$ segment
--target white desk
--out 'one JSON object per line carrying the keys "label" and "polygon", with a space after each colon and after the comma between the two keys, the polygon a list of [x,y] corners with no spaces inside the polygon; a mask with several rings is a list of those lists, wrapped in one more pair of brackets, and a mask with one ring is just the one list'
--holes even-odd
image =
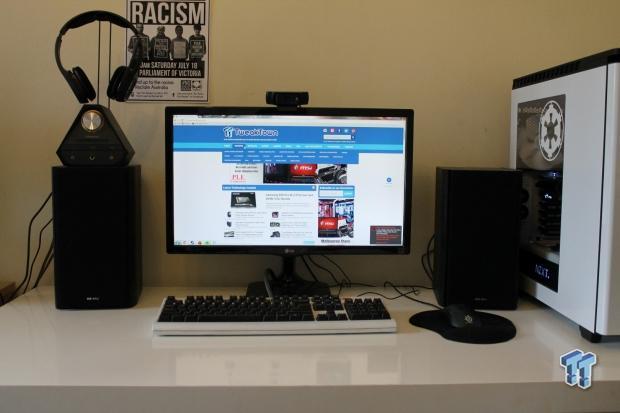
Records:
{"label": "white desk", "polygon": [[[239,294],[241,289],[145,288],[138,306],[129,310],[61,311],[55,309],[52,287],[42,287],[0,308],[0,412],[170,412],[174,411],[227,412],[402,412],[425,411],[492,412],[517,411],[620,411],[620,342],[592,344],[580,338],[577,326],[553,311],[523,300],[518,311],[497,313],[512,319],[518,330],[516,338],[506,343],[493,345],[470,345],[447,341],[435,333],[408,324],[409,315],[429,308],[403,299],[385,303],[398,325],[398,334],[366,335],[251,337],[152,337],[151,326],[163,296],[214,293]],[[599,359],[594,371],[592,387],[586,391],[566,386],[559,362],[560,355],[575,348],[596,353]],[[421,298],[432,299],[429,292]],[[354,292],[346,289],[344,296]]]}

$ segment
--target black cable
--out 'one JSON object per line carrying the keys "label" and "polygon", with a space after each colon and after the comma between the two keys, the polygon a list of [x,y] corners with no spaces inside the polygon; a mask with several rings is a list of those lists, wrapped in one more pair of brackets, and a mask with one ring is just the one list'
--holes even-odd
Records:
{"label": "black cable", "polygon": [[314,282],[319,282],[318,278],[316,276],[308,264],[305,259],[305,256],[302,255],[301,257],[302,261],[307,269],[312,278],[316,281]]}
{"label": "black cable", "polygon": [[333,273],[333,272],[317,263],[312,257],[313,256],[308,255],[307,257],[312,264],[313,264],[320,269],[326,272],[327,272],[337,285],[342,284],[342,282],[339,282]]}
{"label": "black cable", "polygon": [[[388,280],[384,282],[383,287],[385,288],[389,287],[404,295],[409,294],[419,295],[420,291],[414,286],[402,286],[393,284],[391,281]],[[412,290],[411,291],[404,293],[400,292],[397,288],[409,288]]]}
{"label": "black cable", "polygon": [[359,286],[372,288],[376,288],[377,286],[375,285],[362,283],[348,282],[345,280],[342,281],[337,283],[328,287],[333,288],[338,287],[339,289],[337,296],[340,296],[341,291],[342,292],[343,288],[350,288],[354,286]]}
{"label": "black cable", "polygon": [[443,308],[436,305],[429,302],[424,301],[413,298],[408,295],[404,295],[404,297],[412,301],[423,304],[429,306],[430,306],[439,310],[443,310],[441,309]]}
{"label": "black cable", "polygon": [[409,296],[410,293],[403,293],[395,286],[390,282],[386,280],[386,285],[390,285],[397,293],[402,294],[402,296],[412,301],[420,303],[429,306],[433,307],[437,309],[441,310],[442,308],[434,304],[414,298]]}
{"label": "black cable", "polygon": [[330,258],[326,255],[322,254],[321,256],[332,263],[333,265],[337,267],[339,271],[340,271],[345,279],[350,283],[351,283],[351,280],[347,274],[337,262]]}
{"label": "black cable", "polygon": [[433,276],[431,273],[429,267],[428,269],[426,265],[425,256],[427,254],[422,254],[421,259],[421,264],[425,273],[425,274],[430,281],[433,282]]}
{"label": "black cable", "polygon": [[283,275],[283,272],[279,275],[274,271],[270,268],[267,268],[266,270],[266,274],[275,282],[281,281],[284,277],[280,275]]}
{"label": "black cable", "polygon": [[329,286],[331,288],[339,287],[341,289],[346,288],[350,288],[356,286],[366,287],[371,288],[377,288],[377,286],[375,285],[360,283],[349,283],[343,280],[343,281],[334,284]]}
{"label": "black cable", "polygon": [[420,288],[422,289],[433,290],[433,287],[426,286],[422,285],[417,285],[417,284],[415,285],[396,285],[396,287],[401,288],[409,288],[416,289]]}
{"label": "black cable", "polygon": [[387,300],[395,300],[405,295],[399,295],[395,297],[390,297],[378,292],[366,291],[356,295],[356,299],[357,298],[367,295],[376,295],[381,297]]}
{"label": "black cable", "polygon": [[[421,285],[413,285],[407,284],[409,285],[396,285],[396,287],[401,288],[406,288],[415,289],[419,288],[431,290],[433,289],[432,287]],[[364,287],[375,288],[379,287],[377,285],[361,283],[356,283],[354,282],[349,285],[349,287],[359,286]],[[395,285],[389,281],[385,281],[383,285],[385,287],[389,284],[391,285]]]}
{"label": "black cable", "polygon": [[434,252],[434,248],[431,250],[430,246],[433,241],[435,237],[434,233],[430,238],[427,244],[426,251],[425,253],[421,255],[421,263],[424,271],[429,280],[433,281],[433,273],[434,273],[430,259],[430,253]]}
{"label": "black cable", "polygon": [[50,218],[50,220],[43,226],[39,232],[38,243],[36,251],[33,259],[31,263],[27,281],[25,286],[24,289],[24,294],[28,289],[28,287],[30,283],[32,276],[33,269],[37,258],[41,248],[42,240],[42,235],[45,229],[52,223],[53,219],[54,218]]}
{"label": "black cable", "polygon": [[[417,289],[419,288],[431,290],[434,288],[430,287],[421,285],[396,285],[389,281],[385,281],[383,285],[385,287],[390,287],[394,289],[398,294],[397,296],[391,297],[385,295],[381,293],[373,291],[368,291],[360,293],[355,297],[360,297],[366,295],[377,295],[388,300],[394,300],[403,297],[413,301],[439,309],[441,308],[431,303],[427,302],[411,297],[410,294],[418,295],[421,292]],[[349,287],[356,285],[358,285],[372,288],[376,288],[377,286],[371,284],[355,283],[350,283]],[[410,291],[402,292],[399,288],[408,288],[412,290]],[[342,283],[340,283],[340,289],[337,296],[339,296],[342,289]]]}
{"label": "black cable", "polygon": [[[417,289],[418,286],[411,285],[403,286],[395,286],[391,281],[385,281],[383,285],[384,288],[388,286],[393,287],[391,288],[397,289],[394,287],[410,288],[411,291],[403,293],[399,291],[399,295],[395,297],[388,297],[383,294],[370,291],[358,294],[358,297],[363,295],[372,294],[376,294],[390,300],[394,300],[411,293],[417,295],[420,293]],[[373,284],[368,286],[376,288]]]}
{"label": "black cable", "polygon": [[56,253],[52,252],[44,270],[44,272],[40,275],[43,275],[47,270],[51,264],[52,261],[54,261],[55,254]]}
{"label": "black cable", "polygon": [[434,270],[432,261],[431,260],[431,255],[434,255],[434,249],[435,251],[434,245],[432,249],[431,247],[431,243],[434,243],[435,235],[434,233],[429,240],[426,251],[428,269],[429,267],[431,274],[434,274]]}
{"label": "black cable", "polygon": [[269,268],[268,267],[265,271],[263,282],[264,282],[265,290],[267,292],[267,296],[271,298],[273,298],[273,293],[271,287],[271,282],[273,279],[273,271]]}
{"label": "black cable", "polygon": [[378,292],[368,291],[359,294],[355,297],[360,297],[366,295],[377,295],[388,300],[395,300],[402,297],[406,296],[407,293],[398,293],[400,294],[394,297],[390,297]]}
{"label": "black cable", "polygon": [[33,222],[43,209],[49,201],[52,196],[52,193],[50,193],[31,219],[28,226],[27,245],[26,268],[24,277],[22,281],[9,297],[8,301],[11,301],[17,295],[19,291],[26,281],[28,277],[28,273],[30,266],[30,241]]}
{"label": "black cable", "polygon": [[33,290],[39,286],[39,283],[47,271],[48,267],[49,269],[50,264],[54,258],[54,254],[51,254],[49,259],[46,263],[41,269],[38,276],[36,281],[32,287]]}
{"label": "black cable", "polygon": [[357,286],[373,288],[375,288],[378,286],[371,284],[360,283],[354,282],[349,282],[348,285],[350,287]]}
{"label": "black cable", "polygon": [[342,291],[343,287],[343,283],[341,283],[343,282],[339,283],[339,289],[336,295],[338,297],[340,297],[340,295]]}
{"label": "black cable", "polygon": [[49,267],[54,256],[53,249],[53,239],[52,242],[44,260],[36,280],[33,286],[33,290],[34,289],[38,287],[40,281],[46,272]]}
{"label": "black cable", "polygon": [[54,239],[53,236],[51,242],[43,262],[40,268],[39,273],[39,275],[42,271],[46,270],[49,265],[51,261],[51,257],[53,256],[54,248]]}
{"label": "black cable", "polygon": [[54,238],[52,237],[51,243],[43,263],[40,269],[38,279],[40,279],[41,275],[45,272],[50,265],[53,260],[54,256]]}
{"label": "black cable", "polygon": [[429,286],[414,284],[394,284],[390,281],[388,280],[384,282],[383,287],[390,286],[395,286],[399,288],[407,288],[418,289],[418,288],[431,290],[435,289],[431,286]]}

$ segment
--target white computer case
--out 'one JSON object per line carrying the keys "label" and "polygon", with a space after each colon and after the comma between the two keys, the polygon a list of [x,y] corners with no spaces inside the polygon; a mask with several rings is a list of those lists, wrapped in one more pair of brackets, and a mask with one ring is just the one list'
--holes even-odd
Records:
{"label": "white computer case", "polygon": [[559,232],[559,250],[541,248],[532,241],[537,228],[551,229],[532,218],[541,204],[535,192],[541,192],[536,179],[532,179],[524,199],[523,212],[528,215],[523,221],[522,246],[529,258],[527,263],[522,263],[523,287],[528,293],[578,324],[584,337],[596,342],[601,336],[620,335],[620,208],[618,199],[620,184],[619,158],[620,74],[620,50],[615,49],[516,79],[513,84],[511,104],[510,165],[524,170],[524,175],[538,176],[543,171],[557,170],[561,180],[561,228]]}

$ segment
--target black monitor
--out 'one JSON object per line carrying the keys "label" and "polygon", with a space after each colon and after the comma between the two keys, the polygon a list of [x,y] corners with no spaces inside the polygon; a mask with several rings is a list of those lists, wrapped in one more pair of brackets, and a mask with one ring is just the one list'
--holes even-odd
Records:
{"label": "black monitor", "polygon": [[410,250],[412,187],[413,109],[297,108],[293,111],[266,107],[185,107],[166,107],[166,189],[167,253],[192,253],[273,254],[283,257],[282,274],[267,277],[271,283],[265,290],[262,282],[253,284],[247,294],[264,295],[271,287],[273,294],[323,294],[329,292],[326,285],[302,280],[295,274],[295,257],[312,254],[408,254]]}

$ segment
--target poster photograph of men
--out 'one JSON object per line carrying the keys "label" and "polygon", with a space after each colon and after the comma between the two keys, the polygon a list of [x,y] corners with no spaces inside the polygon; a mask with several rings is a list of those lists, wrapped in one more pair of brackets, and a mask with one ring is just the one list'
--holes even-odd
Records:
{"label": "poster photograph of men", "polygon": [[129,100],[138,101],[207,101],[208,71],[208,38],[209,0],[183,1],[141,1],[127,0],[127,8],[128,20],[133,23],[138,34],[128,31],[127,52],[127,61],[140,50],[137,46],[140,41],[143,58],[137,83]]}

